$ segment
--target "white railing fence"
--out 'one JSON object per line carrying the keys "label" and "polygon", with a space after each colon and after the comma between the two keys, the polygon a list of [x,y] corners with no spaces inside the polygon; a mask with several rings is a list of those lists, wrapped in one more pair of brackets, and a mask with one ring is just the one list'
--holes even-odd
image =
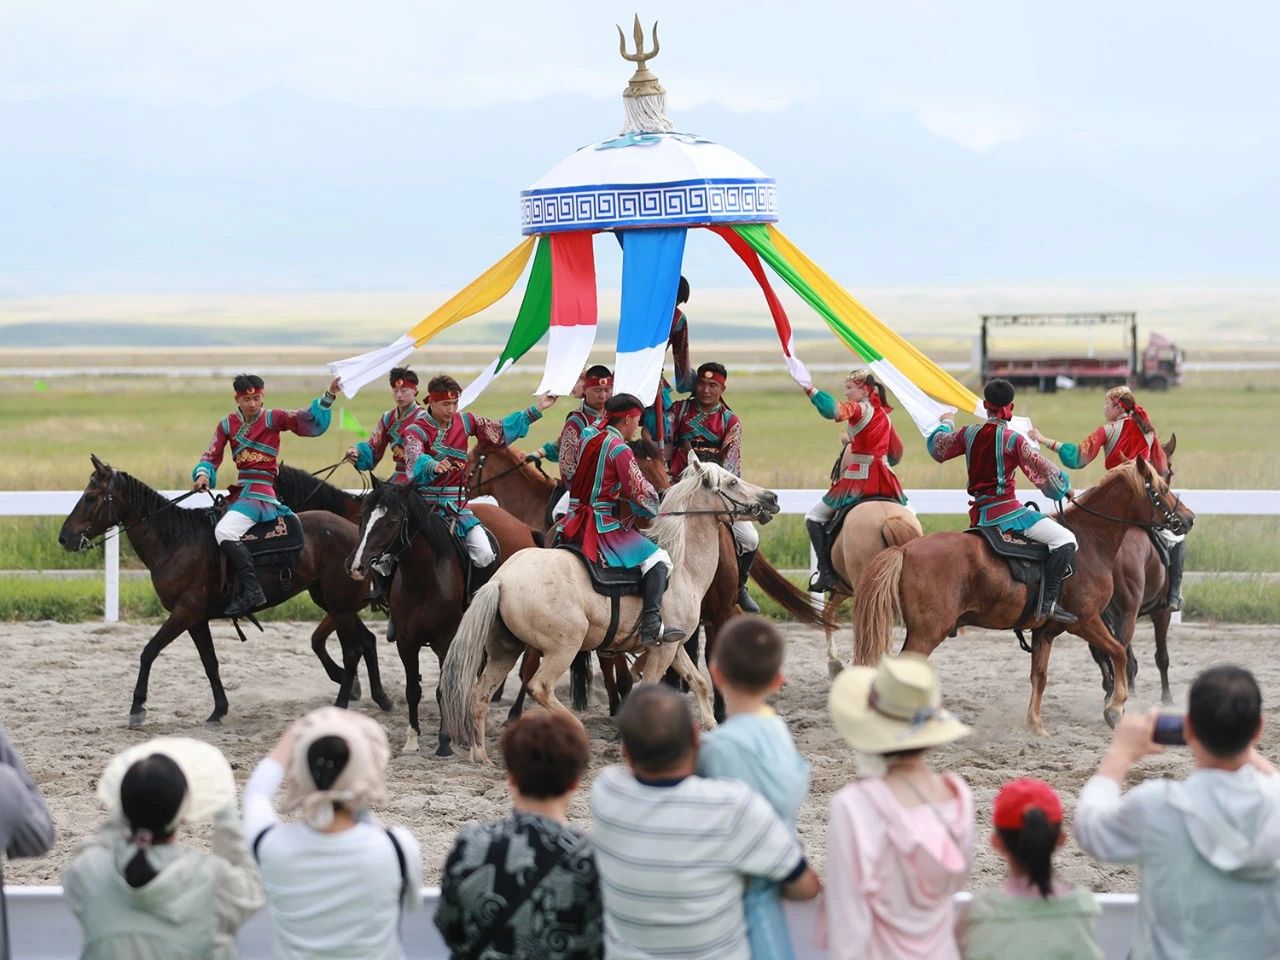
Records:
{"label": "white railing fence", "polygon": [[[1195,489],[1179,491],[1182,498],[1199,516],[1280,515],[1280,490]],[[73,491],[0,491],[0,516],[67,516],[81,495]],[[919,514],[963,515],[967,511],[968,497],[964,490],[949,489],[915,489],[906,491],[911,507]],[[119,539],[113,536],[104,544],[104,570],[105,582],[104,619],[111,623],[119,620]],[[777,491],[783,514],[803,515],[826,491],[814,489],[782,489]],[[196,508],[208,505],[209,500],[201,495],[184,501],[183,507]],[[172,499],[187,491],[163,491],[164,495]]]}

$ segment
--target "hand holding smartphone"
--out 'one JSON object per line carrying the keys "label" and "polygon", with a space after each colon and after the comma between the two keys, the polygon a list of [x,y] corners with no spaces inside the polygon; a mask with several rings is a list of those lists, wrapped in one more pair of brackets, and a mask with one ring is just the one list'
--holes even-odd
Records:
{"label": "hand holding smartphone", "polygon": [[1184,715],[1163,713],[1157,716],[1152,736],[1153,743],[1169,746],[1182,746],[1186,745],[1184,727]]}

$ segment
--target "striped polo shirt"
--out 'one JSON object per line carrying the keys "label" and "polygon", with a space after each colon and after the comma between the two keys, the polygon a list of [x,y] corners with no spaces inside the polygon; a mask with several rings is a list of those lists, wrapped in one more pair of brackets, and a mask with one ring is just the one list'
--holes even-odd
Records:
{"label": "striped polo shirt", "polygon": [[591,790],[593,841],[604,900],[606,955],[613,960],[649,960],[678,957],[693,960],[751,960],[742,902],[745,878],[757,876],[785,883],[799,877],[805,867],[801,843],[765,800],[741,782],[692,776],[676,781],[641,782],[624,766],[612,766],[601,772]]}

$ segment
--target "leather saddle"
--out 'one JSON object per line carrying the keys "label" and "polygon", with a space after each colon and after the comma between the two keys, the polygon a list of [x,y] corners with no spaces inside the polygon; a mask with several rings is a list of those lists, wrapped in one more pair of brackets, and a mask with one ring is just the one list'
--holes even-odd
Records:
{"label": "leather saddle", "polygon": [[565,550],[577,557],[582,563],[596,592],[609,597],[617,597],[640,594],[642,577],[640,568],[622,568],[612,567],[590,560],[582,551],[578,545],[569,543],[557,543],[555,548]]}
{"label": "leather saddle", "polygon": [[1047,545],[1027,539],[1012,531],[1002,531],[994,526],[969,527],[965,532],[980,537],[992,553],[1007,561],[1012,579],[1027,586],[1027,599],[1018,621],[1013,628],[1023,649],[1030,652],[1030,648],[1021,635],[1021,630],[1033,617],[1040,607],[1044,588],[1044,565],[1049,553]]}
{"label": "leather saddle", "polygon": [[824,531],[828,537],[834,540],[838,535],[849,512],[861,504],[878,501],[897,503],[900,502],[896,498],[885,496],[866,496],[853,503],[840,508],[824,526]]}
{"label": "leather saddle", "polygon": [[300,554],[306,543],[300,519],[293,513],[282,515],[271,521],[255,524],[242,536],[241,541],[249,551],[256,567],[282,568],[297,569]]}

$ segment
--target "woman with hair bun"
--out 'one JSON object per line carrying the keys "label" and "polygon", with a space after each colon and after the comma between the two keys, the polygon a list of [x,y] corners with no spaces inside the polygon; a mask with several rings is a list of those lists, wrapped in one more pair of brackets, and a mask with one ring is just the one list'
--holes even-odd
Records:
{"label": "woman with hair bun", "polygon": [[[421,888],[420,849],[415,837],[403,827],[385,828],[370,811],[386,799],[385,774],[390,753],[386,733],[372,718],[327,706],[311,712],[290,727],[269,754],[257,764],[245,788],[244,811],[245,834],[261,870],[276,936],[274,956],[283,960],[322,957],[358,957],[364,960],[403,960],[398,932],[400,912],[419,907]],[[302,822],[281,822],[271,799],[283,782],[282,811],[299,811]]]}
{"label": "woman with hair bun", "polygon": [[[235,933],[264,903],[262,885],[241,833],[231,769],[216,747],[186,738],[159,738],[124,752],[109,764],[100,781],[99,796],[112,812],[101,828],[80,845],[63,873],[64,894],[84,933],[83,960],[171,960],[175,958],[235,959]],[[212,853],[204,853],[176,842],[182,826],[211,819],[214,827]]]}
{"label": "woman with hair bun", "polygon": [[1094,922],[1100,911],[1092,893],[1085,888],[1067,886],[1054,876],[1052,857],[1064,841],[1062,803],[1054,789],[1041,780],[1026,778],[1008,781],[994,798],[992,847],[1006,862],[1009,875],[1003,887],[977,892],[957,926],[964,960],[1009,960],[1034,956],[1043,960],[1101,960],[1104,956],[1095,939]]}

